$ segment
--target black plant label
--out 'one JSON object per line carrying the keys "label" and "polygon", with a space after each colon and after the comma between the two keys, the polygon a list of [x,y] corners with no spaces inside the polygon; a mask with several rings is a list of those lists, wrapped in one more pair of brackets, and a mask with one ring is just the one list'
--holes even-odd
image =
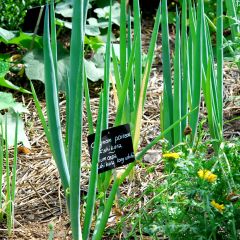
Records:
{"label": "black plant label", "polygon": [[[102,173],[109,170],[128,164],[134,161],[135,159],[133,148],[131,133],[129,124],[123,125],[107,129],[102,131],[101,141],[100,152],[98,167],[98,173]],[[94,142],[95,134],[88,135],[88,143],[91,160],[93,154]]]}

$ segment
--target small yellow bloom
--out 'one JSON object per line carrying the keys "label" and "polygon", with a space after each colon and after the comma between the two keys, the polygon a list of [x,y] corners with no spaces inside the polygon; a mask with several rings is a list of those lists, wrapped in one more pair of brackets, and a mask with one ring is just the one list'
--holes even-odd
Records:
{"label": "small yellow bloom", "polygon": [[180,154],[178,153],[165,153],[167,154],[163,154],[163,158],[170,159],[176,159],[180,158]]}
{"label": "small yellow bloom", "polygon": [[224,204],[219,204],[214,201],[216,200],[212,200],[211,203],[212,206],[221,213],[223,213],[223,211],[225,208]]}
{"label": "small yellow bloom", "polygon": [[203,170],[205,169],[201,170],[198,171],[198,175],[200,178],[212,183],[213,182],[215,182],[217,178],[217,175],[213,174],[211,171],[207,170]]}

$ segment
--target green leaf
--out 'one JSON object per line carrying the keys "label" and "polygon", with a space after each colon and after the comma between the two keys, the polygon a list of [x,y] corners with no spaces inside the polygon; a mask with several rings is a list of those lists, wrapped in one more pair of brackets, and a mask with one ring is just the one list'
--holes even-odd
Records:
{"label": "green leaf", "polygon": [[92,25],[86,25],[85,28],[86,35],[92,36],[96,36],[100,35],[100,31],[98,26]]}
{"label": "green leaf", "polygon": [[[43,82],[44,83],[45,82],[44,71],[44,66],[43,53],[42,49],[34,49],[34,50],[27,53],[23,59],[24,62],[26,67],[25,71],[27,76],[30,80],[39,80]],[[58,76],[59,90],[65,91],[65,85],[67,78],[67,74],[69,67],[69,55],[67,51],[62,47],[58,46]]]}
{"label": "green leaf", "polygon": [[11,93],[0,92],[0,110],[7,109],[11,108],[12,109],[16,112],[21,113],[28,113],[28,111],[26,107],[25,107],[20,103],[16,102]]}
{"label": "green leaf", "polygon": [[6,87],[12,89],[23,92],[24,93],[29,93],[30,95],[30,92],[21,87],[19,87],[15,85],[9,81],[5,79],[5,76],[8,72],[10,67],[10,63],[5,61],[1,61],[0,59],[0,86]]}
{"label": "green leaf", "polygon": [[104,46],[104,42],[98,37],[97,36],[93,37],[95,36],[91,37],[91,36],[89,37],[85,36],[84,40],[84,44],[86,45],[90,45],[88,46],[95,52],[100,48],[103,46]]}
{"label": "green leaf", "polygon": [[0,78],[4,77],[8,72],[10,67],[10,64],[8,62],[4,61],[1,61],[0,59]]}
{"label": "green leaf", "polygon": [[15,37],[8,41],[8,44],[16,44],[21,46],[21,47],[29,49],[33,47],[36,48],[42,48],[43,43],[42,42],[42,37],[38,36],[37,35],[33,36],[33,33],[25,33],[20,31]]}
{"label": "green leaf", "polygon": [[55,9],[55,13],[62,15],[65,18],[71,18],[73,13],[72,3],[70,1],[68,2],[62,2],[57,4]]}
{"label": "green leaf", "polygon": [[88,78],[92,81],[94,82],[97,81],[101,79],[103,80],[104,74],[104,68],[98,68],[94,62],[93,61],[85,60],[85,66],[87,77]]}
{"label": "green leaf", "polygon": [[6,42],[7,42],[12,39],[16,36],[16,33],[15,32],[6,30],[0,27],[0,42],[1,40],[1,39]]}
{"label": "green leaf", "polygon": [[[114,23],[119,26],[120,26],[120,4],[117,2],[115,2],[112,6],[112,23]],[[93,11],[97,14],[98,18],[100,18],[109,19],[110,9],[110,8],[108,5],[107,7],[101,8],[97,8]]]}
{"label": "green leaf", "polygon": [[[10,110],[10,111],[3,115],[0,114],[0,123],[4,124],[3,125],[3,132],[2,134],[1,130],[0,128],[0,133],[4,138],[5,134],[5,115],[7,116],[7,134],[8,146],[13,146],[14,144],[15,135],[16,119],[16,114],[14,111]],[[25,147],[29,148],[31,147],[27,137],[24,130],[24,124],[21,118],[21,117],[18,116],[18,142],[22,142]]]}
{"label": "green leaf", "polygon": [[108,26],[108,21],[104,21],[106,20],[102,21],[102,20],[100,21],[99,22],[96,18],[90,17],[92,18],[88,18],[87,21],[89,25],[94,26],[101,28],[107,28]]}

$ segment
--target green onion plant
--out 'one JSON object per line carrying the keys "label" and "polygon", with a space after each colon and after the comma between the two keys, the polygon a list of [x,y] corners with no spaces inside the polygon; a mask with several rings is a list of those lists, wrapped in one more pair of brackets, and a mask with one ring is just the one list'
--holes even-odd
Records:
{"label": "green onion plant", "polygon": [[[84,35],[88,1],[73,0],[73,18],[71,38],[69,76],[66,86],[66,135],[63,134],[60,119],[58,92],[57,65],[57,50],[53,2],[51,1],[49,15],[49,6],[47,6],[45,14],[44,33],[45,88],[48,123],[44,119],[33,85],[31,84],[34,98],[40,118],[43,124],[50,147],[58,169],[64,191],[72,229],[72,236],[74,240],[89,239],[98,240],[102,238],[112,207],[119,192],[119,187],[132,171],[137,162],[141,160],[144,154],[166,134],[170,133],[172,129],[179,125],[185,118],[198,109],[193,108],[166,128],[164,132],[138,153],[138,146],[140,137],[141,123],[146,95],[158,32],[161,20],[161,9],[159,5],[147,56],[146,66],[142,69],[141,25],[139,1],[133,0],[133,9],[134,15],[133,26],[134,38],[131,34],[131,19],[127,13],[125,0],[121,1],[120,50],[120,59],[118,59],[111,42],[111,9],[110,13],[105,56],[104,79],[104,84],[100,98],[96,128],[94,129],[88,86],[84,65]],[[114,126],[129,123],[131,127],[134,151],[136,155],[136,161],[128,165],[121,175],[117,176],[115,170],[98,174],[98,164],[101,141],[101,131],[109,128],[109,109],[110,79],[114,79],[112,85],[116,92],[116,115]],[[86,103],[89,133],[95,132],[95,137],[86,204],[82,214],[80,210],[81,203],[85,200],[80,198],[80,186],[82,158],[83,107]],[[112,59],[114,74],[110,73]],[[101,199],[97,198],[97,191]],[[128,23],[128,32],[125,30]],[[110,183],[113,175],[113,183]]]}
{"label": "green onion plant", "polygon": [[[13,162],[11,166],[10,165],[9,156],[9,152],[7,124],[7,115],[5,115],[5,121],[0,123],[0,133],[1,131],[0,138],[0,222],[3,220],[4,214],[6,217],[8,234],[10,235],[14,228],[14,204],[16,192],[16,180],[17,160],[17,155],[18,133],[18,116],[16,116],[15,134],[14,143],[14,147]],[[3,187],[3,182],[7,183],[5,187]]]}
{"label": "green onion plant", "polygon": [[[179,124],[165,137],[169,142],[170,146],[178,144],[185,139],[184,133],[184,129],[189,126],[192,130],[190,142],[193,146],[196,142],[196,136],[199,118],[200,104],[202,100],[201,93],[203,94],[208,114],[208,121],[211,137],[217,140],[218,144],[215,144],[215,150],[217,150],[222,139],[223,123],[223,3],[221,0],[217,1],[217,26],[216,31],[217,35],[216,50],[216,60],[213,53],[213,46],[209,29],[208,21],[204,13],[204,0],[198,0],[196,7],[191,0],[183,0],[181,14],[176,13],[176,33],[174,50],[173,65],[174,73],[172,74],[171,69],[168,24],[167,0],[163,0],[162,9],[162,39],[163,49],[162,53],[164,86],[163,105],[161,112],[163,121],[162,126],[165,129],[182,116],[193,109],[198,108],[193,114]],[[216,61],[217,67],[214,66]]]}

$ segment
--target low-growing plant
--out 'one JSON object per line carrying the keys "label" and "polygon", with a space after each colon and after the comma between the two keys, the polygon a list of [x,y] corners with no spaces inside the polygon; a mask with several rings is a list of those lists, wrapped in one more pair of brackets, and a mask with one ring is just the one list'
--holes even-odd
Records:
{"label": "low-growing plant", "polygon": [[148,183],[138,201],[144,196],[148,196],[145,200],[145,202],[139,211],[136,211],[136,205],[137,199],[132,203],[127,200],[121,206],[127,209],[130,203],[134,210],[125,215],[118,225],[120,225],[127,222],[132,229],[127,238],[136,237],[140,234],[151,236],[154,240],[164,236],[171,239],[239,239],[240,233],[240,224],[239,220],[240,212],[240,197],[239,158],[240,144],[239,139],[232,139],[221,144],[218,156],[209,156],[207,149],[212,145],[212,141],[205,141],[200,143],[197,151],[193,153],[191,148],[186,145],[182,145],[183,152],[163,154],[162,158],[153,167],[163,163],[164,169],[164,173],[161,178]]}

